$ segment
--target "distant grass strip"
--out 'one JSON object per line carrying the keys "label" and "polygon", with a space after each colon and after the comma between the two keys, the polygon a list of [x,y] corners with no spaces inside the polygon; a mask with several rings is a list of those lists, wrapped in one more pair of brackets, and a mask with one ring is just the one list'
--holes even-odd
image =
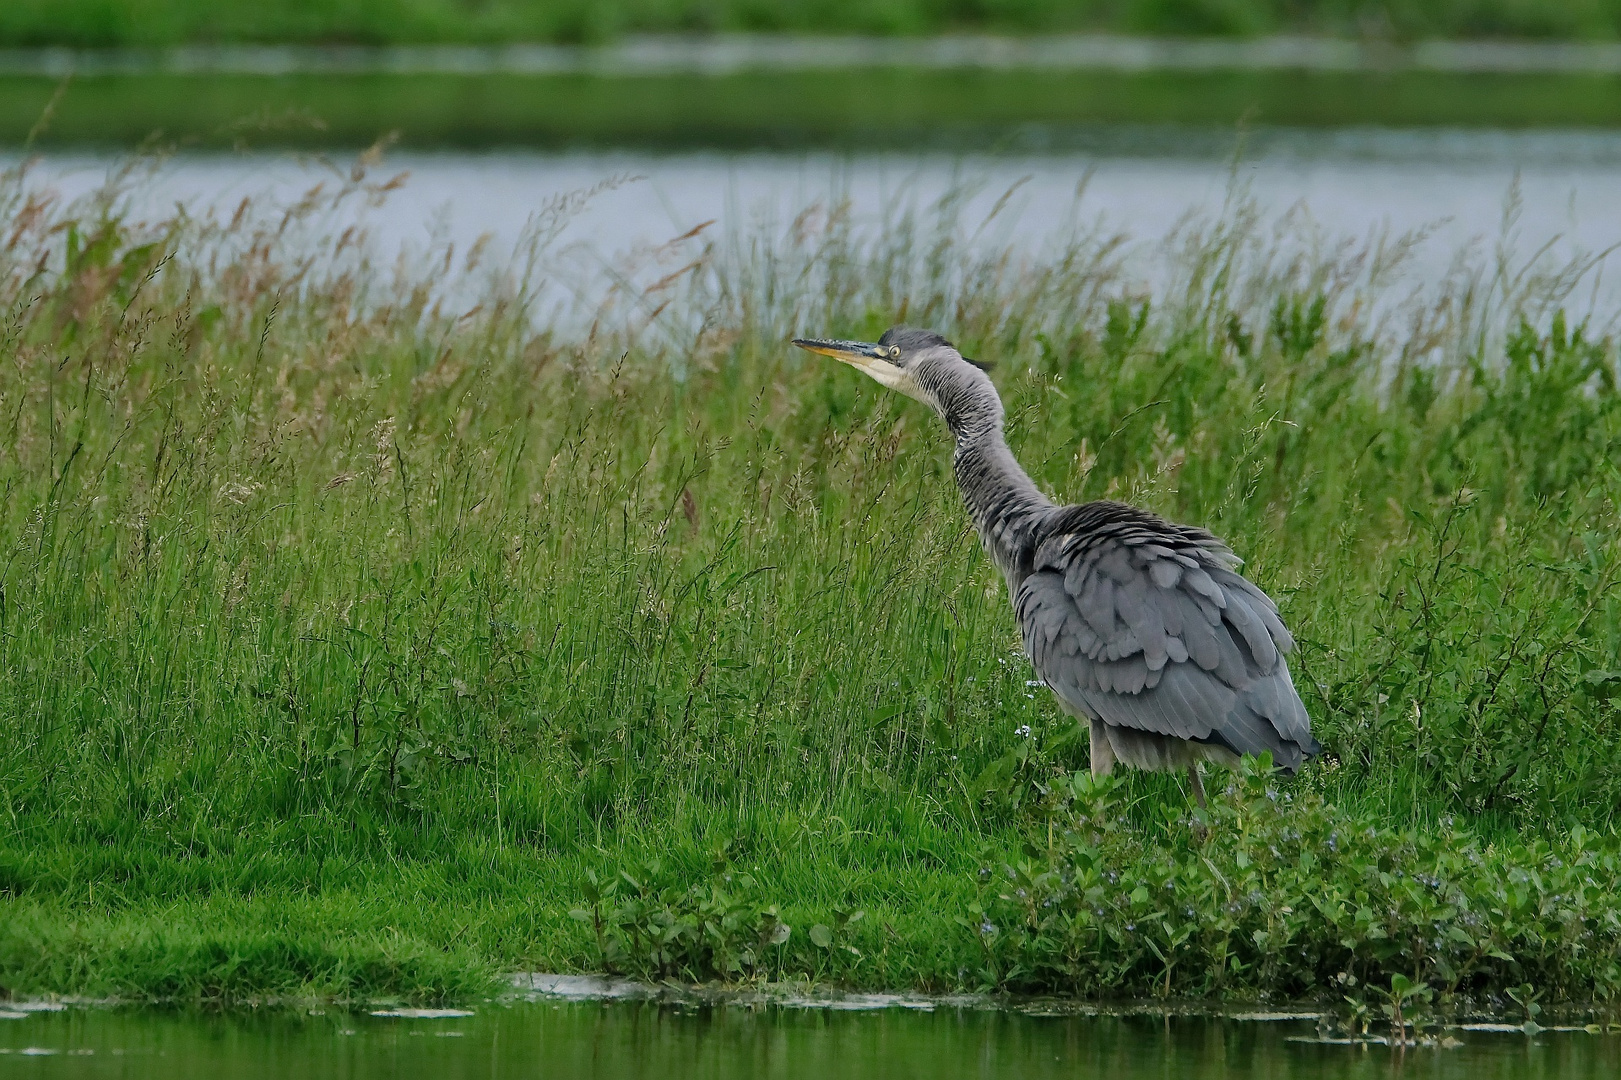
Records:
{"label": "distant grass strip", "polygon": [[988,31],[1017,34],[1083,30],[1182,36],[1306,33],[1409,39],[1495,37],[1613,40],[1621,31],[1621,5],[1612,0],[1533,0],[1521,3],[1469,0],[1440,4],[1414,0],[1033,0],[1016,3],[984,3],[971,0],[828,0],[811,4],[781,0],[492,0],[474,5],[457,0],[374,0],[328,3],[305,0],[270,0],[257,4],[222,4],[193,0],[10,0],[0,8],[0,46],[153,46],[193,43],[416,43],[591,42],[627,33],[791,32],[821,34],[919,35],[956,31]]}
{"label": "distant grass strip", "polygon": [[[0,76],[0,144],[46,147],[141,146],[155,138],[190,149],[252,147],[364,148],[388,132],[398,132],[401,145],[415,148],[632,147],[667,150],[772,148],[800,152],[810,147],[1049,153],[1066,150],[1124,153],[1231,153],[1242,124],[1253,124],[1251,139],[1265,140],[1265,127],[1324,127],[1370,124],[1392,127],[1615,127],[1621,124],[1621,82],[1609,77],[1576,75],[1483,76],[1412,72],[1381,74],[1279,72],[1169,73],[887,71],[854,80],[813,73],[605,78],[590,76],[111,76],[74,80],[62,91],[56,79]],[[1145,142],[1137,125],[1160,126]]]}
{"label": "distant grass strip", "polygon": [[[830,980],[861,987],[1358,999],[1426,992],[1437,1010],[1506,998],[1612,1001],[1618,989],[1617,807],[1621,805],[1621,378],[1613,339],[1563,314],[1593,265],[1463,259],[1440,281],[1403,278],[1411,236],[1333,245],[1296,216],[1279,232],[1237,190],[1222,218],[1184,222],[1168,243],[1153,297],[1126,272],[1121,238],[1074,226],[1036,255],[999,250],[961,210],[966,188],[865,229],[839,204],[812,206],[787,227],[701,231],[601,270],[547,244],[587,194],[541,206],[512,263],[441,247],[385,265],[345,226],[347,205],[388,196],[365,158],[292,207],[249,201],[231,216],[135,222],[121,209],[138,167],[83,201],[63,204],[15,172],[0,187],[0,989],[227,1001],[291,993],[448,999],[480,992],[500,970],[610,968],[648,977]],[[1085,784],[1086,737],[1029,678],[1002,583],[966,524],[934,417],[784,348],[795,331],[870,336],[899,318],[940,328],[997,368],[1015,450],[1044,488],[1066,498],[1124,497],[1227,536],[1297,632],[1296,678],[1326,751],[1289,784],[1244,777],[1196,829],[1178,777],[1132,775],[1105,790]],[[566,281],[592,308],[567,331],[536,316],[545,281]]]}

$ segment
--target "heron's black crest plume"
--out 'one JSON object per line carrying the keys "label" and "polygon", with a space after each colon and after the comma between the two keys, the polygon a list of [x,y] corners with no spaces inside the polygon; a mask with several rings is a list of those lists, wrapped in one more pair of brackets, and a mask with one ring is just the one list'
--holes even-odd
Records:
{"label": "heron's black crest plume", "polygon": [[[906,353],[938,346],[955,347],[953,343],[943,336],[933,331],[901,325],[897,325],[886,330],[880,338],[878,344],[886,346],[899,346]],[[975,359],[964,356],[966,362],[984,371],[990,371],[994,366],[994,362]]]}
{"label": "heron's black crest plume", "polygon": [[934,331],[901,325],[890,327],[881,336],[878,343],[885,346],[898,346],[905,354],[938,346],[955,347],[949,340]]}

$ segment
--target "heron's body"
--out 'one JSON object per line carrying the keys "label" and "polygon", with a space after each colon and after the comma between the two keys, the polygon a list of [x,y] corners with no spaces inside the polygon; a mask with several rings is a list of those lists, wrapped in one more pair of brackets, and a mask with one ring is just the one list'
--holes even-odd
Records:
{"label": "heron's body", "polygon": [[1115,501],[1060,506],[1045,497],[1020,467],[1003,439],[1003,409],[991,381],[941,337],[928,332],[894,327],[876,344],[801,341],[802,346],[847,360],[883,383],[929,404],[943,417],[955,440],[954,473],[982,542],[1007,582],[1026,653],[1065,711],[1090,722],[1092,771],[1107,774],[1117,761],[1150,771],[1190,768],[1202,760],[1233,764],[1241,756],[1269,751],[1277,765],[1292,772],[1319,749],[1284,658],[1294,644],[1266,593],[1237,573],[1238,558],[1212,534]]}

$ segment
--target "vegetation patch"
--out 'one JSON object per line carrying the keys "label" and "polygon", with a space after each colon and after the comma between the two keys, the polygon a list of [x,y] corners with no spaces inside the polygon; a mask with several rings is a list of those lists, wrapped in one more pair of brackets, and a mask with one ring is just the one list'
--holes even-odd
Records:
{"label": "vegetation patch", "polygon": [[398,131],[402,146],[432,150],[530,147],[683,150],[701,148],[803,151],[808,147],[1048,154],[1061,151],[1228,155],[1240,141],[1266,152],[1277,129],[1345,126],[1612,129],[1621,123],[1621,90],[1608,75],[1526,73],[1486,77],[1421,71],[1363,72],[1239,71],[1134,73],[1024,69],[980,73],[897,68],[864,70],[861,79],[831,79],[818,71],[743,71],[725,75],[559,76],[479,75],[97,75],[63,83],[45,76],[0,76],[0,143],[20,147],[145,146],[155,131],[190,149],[237,150],[244,146],[361,149],[385,131]]}
{"label": "vegetation patch", "polygon": [[1618,841],[1577,826],[1554,838],[1489,843],[1450,816],[1435,824],[1394,826],[1372,814],[1343,813],[1311,791],[1284,791],[1258,762],[1250,762],[1210,809],[1144,832],[1117,817],[1122,781],[1079,774],[1051,788],[1060,828],[1050,845],[983,869],[984,892],[965,924],[983,940],[985,982],[1105,996],[1210,997],[1238,993],[1309,997],[1338,989],[1355,1010],[1408,998],[1455,1009],[1459,1000],[1525,1008],[1538,1000],[1610,1000],[1621,987],[1621,914],[1613,890],[1621,864]]}
{"label": "vegetation patch", "polygon": [[624,33],[798,32],[802,33],[900,35],[974,31],[1020,34],[1085,31],[1184,36],[1236,36],[1275,33],[1315,33],[1383,38],[1490,37],[1613,39],[1621,29],[1621,11],[1605,0],[1502,2],[1498,0],[1461,0],[1443,5],[1416,0],[1091,0],[1022,0],[1018,3],[969,3],[958,0],[876,0],[806,4],[780,0],[627,0],[609,4],[580,0],[492,0],[472,5],[459,0],[374,0],[370,3],[318,4],[273,0],[251,6],[210,4],[195,0],[11,0],[0,13],[0,45],[144,46],[189,43],[290,42],[344,44],[543,41],[572,43],[602,41]]}
{"label": "vegetation patch", "polygon": [[489,993],[496,985],[496,974],[486,958],[442,940],[432,941],[390,928],[360,928],[352,919],[346,924],[297,918],[268,921],[253,903],[231,902],[209,905],[206,920],[182,903],[164,911],[65,911],[24,900],[6,902],[6,922],[0,930],[0,962],[6,988],[14,993],[62,992],[129,1000],[178,1001],[197,1004],[243,1004],[290,996],[362,1000],[401,993],[422,1001],[459,1000]]}
{"label": "vegetation patch", "polygon": [[[1300,217],[1268,220],[1237,191],[1219,219],[1190,219],[1159,254],[1080,225],[1035,252],[999,248],[959,191],[866,228],[844,205],[813,206],[791,223],[699,231],[599,269],[549,244],[588,192],[545,206],[514,254],[433,248],[396,263],[375,258],[355,210],[398,186],[369,155],[295,203],[143,221],[128,208],[137,168],[81,202],[63,202],[14,171],[0,195],[0,988],[220,1000],[296,992],[445,999],[478,992],[498,970],[617,970],[653,979],[822,980],[860,988],[1356,999],[1369,1010],[1400,1002],[1608,1000],[1615,990],[1621,547],[1621,401],[1613,340],[1567,312],[1593,266],[1464,254],[1440,280],[1403,271],[1417,236],[1337,244]],[[1227,536],[1297,633],[1296,678],[1326,751],[1292,782],[1245,774],[1194,822],[1178,777],[1132,775],[1103,786],[1081,777],[1087,739],[1030,677],[1001,582],[966,523],[934,418],[784,344],[796,331],[871,337],[898,320],[938,327],[997,368],[1014,448],[1043,488],[1068,499],[1123,497]]]}

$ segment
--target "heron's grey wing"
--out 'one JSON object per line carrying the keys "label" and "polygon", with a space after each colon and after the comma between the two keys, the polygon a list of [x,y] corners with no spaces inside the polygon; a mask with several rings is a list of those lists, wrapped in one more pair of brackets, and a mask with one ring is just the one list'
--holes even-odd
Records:
{"label": "heron's grey wing", "polygon": [[1015,606],[1026,649],[1039,675],[1071,710],[1111,724],[1198,742],[1221,744],[1243,755],[1270,750],[1276,763],[1292,771],[1318,749],[1284,657],[1294,644],[1270,598],[1234,570],[1237,560],[1214,536],[1118,504],[1098,503],[1056,511],[1054,522],[1038,536],[1030,572],[1016,592]]}

